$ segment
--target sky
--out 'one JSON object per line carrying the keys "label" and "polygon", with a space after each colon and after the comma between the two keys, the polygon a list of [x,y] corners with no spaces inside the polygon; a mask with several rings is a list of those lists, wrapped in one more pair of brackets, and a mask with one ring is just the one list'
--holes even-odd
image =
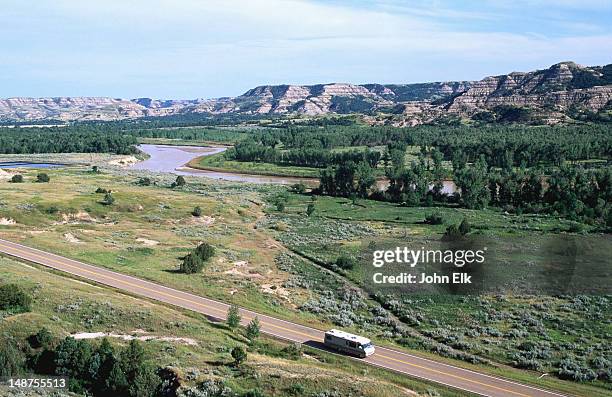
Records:
{"label": "sky", "polygon": [[270,84],[312,84],[336,82],[359,83],[404,83],[480,79],[486,76],[545,68],[561,61],[571,60],[584,65],[612,64],[612,0],[481,0],[477,1],[443,0],[158,0],[1,0],[0,8],[0,97],[103,96],[122,98],[147,97],[165,99],[209,98],[238,95],[255,86]]}

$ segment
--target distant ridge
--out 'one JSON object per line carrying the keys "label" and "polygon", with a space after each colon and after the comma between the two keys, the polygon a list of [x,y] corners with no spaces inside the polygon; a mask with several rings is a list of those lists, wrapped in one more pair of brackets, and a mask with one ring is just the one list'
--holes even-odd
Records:
{"label": "distant ridge", "polygon": [[479,81],[467,81],[402,84],[367,84],[359,85],[340,83],[309,85],[266,85],[253,88],[238,97],[184,100],[159,100],[147,98],[125,99],[102,97],[7,98],[0,101],[0,121],[26,121],[59,120],[68,121],[133,119],[152,116],[163,116],[196,113],[213,115],[226,114],[252,115],[256,114],[287,115],[291,114],[313,116],[331,114],[363,114],[367,121],[405,125],[415,125],[434,122],[449,118],[497,119],[505,117],[524,117],[525,112],[543,122],[554,123],[577,117],[581,114],[609,115],[612,110],[612,65],[585,67],[572,62],[561,62],[546,69],[529,72],[514,72],[504,75],[487,77]]}

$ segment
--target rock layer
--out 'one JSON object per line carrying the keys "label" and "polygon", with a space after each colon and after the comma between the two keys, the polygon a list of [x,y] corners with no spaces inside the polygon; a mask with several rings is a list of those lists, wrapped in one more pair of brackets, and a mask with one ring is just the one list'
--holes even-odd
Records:
{"label": "rock layer", "polygon": [[578,108],[592,112],[610,111],[612,95],[612,65],[589,67],[581,66],[571,62],[562,62],[547,69],[530,72],[515,72],[505,75],[488,77],[476,82],[467,81],[408,84],[369,84],[359,85],[340,83],[312,85],[284,85],[256,87],[237,97],[229,98],[182,100],[157,100],[148,98],[126,99],[99,97],[11,98],[0,100],[0,121],[24,121],[57,120],[65,121],[134,119],[143,117],[198,113],[214,115],[219,114],[296,114],[313,115],[359,113],[368,115],[368,119],[393,120],[394,124],[408,126],[431,122],[447,116],[472,117],[482,112],[493,111],[501,107],[524,107],[539,113],[553,121],[567,116],[569,110]]}

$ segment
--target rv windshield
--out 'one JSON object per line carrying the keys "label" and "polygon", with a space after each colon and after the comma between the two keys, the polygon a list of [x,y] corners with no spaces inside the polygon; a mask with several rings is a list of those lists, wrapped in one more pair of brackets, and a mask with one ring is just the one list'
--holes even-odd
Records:
{"label": "rv windshield", "polygon": [[373,347],[372,343],[366,343],[368,344],[361,345],[363,349],[367,349]]}

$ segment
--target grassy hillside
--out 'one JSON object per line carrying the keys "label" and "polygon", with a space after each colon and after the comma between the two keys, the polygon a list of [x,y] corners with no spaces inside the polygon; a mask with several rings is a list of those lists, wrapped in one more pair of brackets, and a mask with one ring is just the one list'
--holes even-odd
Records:
{"label": "grassy hillside", "polygon": [[[602,343],[602,338],[611,331],[605,319],[610,310],[608,300],[600,302],[602,317],[593,316],[569,298],[552,298],[537,302],[521,296],[471,298],[466,301],[407,300],[391,304],[386,299],[372,297],[361,285],[359,266],[348,272],[334,268],[333,263],[341,253],[354,254],[364,238],[379,238],[391,235],[411,241],[440,238],[444,225],[427,225],[422,222],[431,209],[407,208],[388,203],[323,197],[314,202],[315,212],[312,217],[305,217],[306,206],[312,202],[310,196],[287,193],[284,187],[213,182],[205,179],[187,178],[187,186],[171,189],[171,175],[148,175],[153,184],[149,186],[139,184],[142,174],[106,169],[99,175],[82,168],[49,171],[50,183],[34,183],[36,171],[24,171],[25,183],[0,182],[3,224],[0,228],[2,237],[109,268],[323,329],[335,326],[370,335],[378,343],[445,360],[451,363],[579,395],[606,395],[606,382],[584,384],[558,380],[552,375],[539,380],[540,371],[511,369],[512,353],[519,353],[521,343],[528,340],[543,341],[528,324],[525,333],[511,338],[506,335],[516,319],[534,312],[536,303],[550,308],[556,317],[543,323],[543,331],[555,343],[559,341],[574,344],[573,355]],[[467,210],[449,207],[440,210],[447,225],[468,216],[474,228],[494,238],[514,236],[537,246],[543,235],[569,230],[573,223],[548,216],[518,216],[491,210]],[[175,272],[182,257],[203,240],[217,247],[217,254],[200,274],[186,275]],[[551,345],[552,355],[542,361],[542,370],[555,373],[560,358],[560,346]],[[498,315],[489,321],[501,334],[469,334],[480,324],[488,324],[485,316]],[[98,187],[111,190],[115,201],[111,206],[102,204],[104,194],[95,193]],[[191,214],[195,206],[202,208],[202,216],[196,217]],[[279,196],[285,203],[283,212],[276,209]],[[571,329],[563,329],[564,320],[572,320]],[[410,314],[419,321],[411,322]],[[457,339],[451,336],[467,334]]]}

